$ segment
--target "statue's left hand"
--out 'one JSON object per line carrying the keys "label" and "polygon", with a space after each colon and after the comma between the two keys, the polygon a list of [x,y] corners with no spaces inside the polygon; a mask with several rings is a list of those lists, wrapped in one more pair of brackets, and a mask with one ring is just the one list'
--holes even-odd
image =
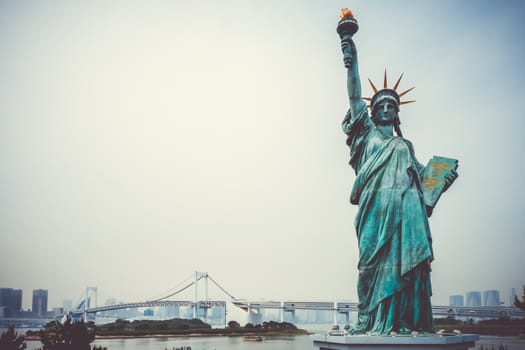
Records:
{"label": "statue's left hand", "polygon": [[448,189],[454,182],[458,177],[459,176],[456,170],[452,170],[451,173],[446,175],[444,181],[445,179],[445,185],[443,191],[444,192],[448,190]]}

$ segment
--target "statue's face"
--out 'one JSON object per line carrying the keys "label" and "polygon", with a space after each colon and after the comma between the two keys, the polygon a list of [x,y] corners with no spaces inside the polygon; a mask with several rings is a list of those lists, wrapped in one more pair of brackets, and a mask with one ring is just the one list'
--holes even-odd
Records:
{"label": "statue's face", "polygon": [[374,120],[377,124],[384,125],[393,124],[394,121],[398,114],[398,109],[394,102],[387,100],[385,100],[380,102],[375,106],[374,111]]}

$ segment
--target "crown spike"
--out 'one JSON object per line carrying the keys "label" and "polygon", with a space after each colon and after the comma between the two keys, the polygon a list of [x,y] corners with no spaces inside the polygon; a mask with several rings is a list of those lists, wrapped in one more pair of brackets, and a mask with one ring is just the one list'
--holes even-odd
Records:
{"label": "crown spike", "polygon": [[416,87],[413,87],[399,94],[399,97],[401,97],[409,92],[415,88]]}
{"label": "crown spike", "polygon": [[400,77],[398,79],[393,88],[393,90],[397,92],[397,87],[398,87],[401,80],[404,74],[403,72]]}
{"label": "crown spike", "polygon": [[410,103],[416,102],[416,100],[412,100],[408,101],[404,101],[400,102],[400,105],[402,105]]}
{"label": "crown spike", "polygon": [[387,89],[387,72],[385,68],[384,77],[384,81],[383,88],[386,89]]}
{"label": "crown spike", "polygon": [[368,80],[375,94],[376,93],[379,91],[377,89],[370,79],[369,77]]}

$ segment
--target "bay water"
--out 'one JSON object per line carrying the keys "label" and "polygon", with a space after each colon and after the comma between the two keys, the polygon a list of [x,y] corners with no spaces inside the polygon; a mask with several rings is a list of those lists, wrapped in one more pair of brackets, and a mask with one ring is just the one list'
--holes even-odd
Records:
{"label": "bay water", "polygon": [[[168,338],[162,337],[140,338],[112,339],[97,339],[91,344],[105,347],[109,350],[173,350],[191,346],[191,350],[314,350],[313,343],[310,337],[306,335],[304,336],[282,337],[265,337],[263,342],[253,342],[245,341],[240,337],[172,337]],[[27,342],[27,350],[36,350],[43,345],[38,341]]]}

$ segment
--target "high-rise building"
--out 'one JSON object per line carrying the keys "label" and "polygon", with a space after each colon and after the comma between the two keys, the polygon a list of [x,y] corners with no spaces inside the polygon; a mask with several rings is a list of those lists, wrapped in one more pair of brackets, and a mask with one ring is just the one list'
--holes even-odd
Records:
{"label": "high-rise building", "polygon": [[501,303],[500,298],[499,291],[497,290],[487,290],[483,292],[483,306],[500,306]]}
{"label": "high-rise building", "polygon": [[477,307],[482,305],[481,302],[481,293],[478,291],[471,291],[466,293],[466,306],[471,307]]}
{"label": "high-rise building", "polygon": [[13,298],[13,289],[11,288],[0,288],[0,307],[2,308],[3,312],[3,317],[8,318],[12,317]]}
{"label": "high-rise building", "polygon": [[13,316],[17,316],[22,310],[22,301],[23,291],[20,289],[14,289],[13,291],[13,295],[12,310]]}
{"label": "high-rise building", "polygon": [[464,297],[461,295],[451,295],[453,296],[449,296],[449,305],[452,306],[464,306]]}
{"label": "high-rise building", "polygon": [[67,311],[72,310],[73,306],[73,303],[71,299],[64,299],[63,302],[63,307],[64,311]]}
{"label": "high-rise building", "polygon": [[173,305],[175,306],[168,306],[161,308],[161,313],[162,317],[166,319],[179,318],[180,316],[180,308],[181,307]]}
{"label": "high-rise building", "polygon": [[153,317],[154,315],[154,310],[150,308],[143,310],[143,315],[147,317]]}
{"label": "high-rise building", "polygon": [[64,308],[60,307],[56,307],[52,309],[52,313],[55,318],[64,315]]}
{"label": "high-rise building", "polygon": [[48,290],[38,289],[37,290],[33,290],[32,309],[32,311],[35,317],[45,317],[47,313],[48,295]]}
{"label": "high-rise building", "polygon": [[209,315],[209,320],[211,324],[223,324],[225,323],[226,313],[226,308],[222,307],[212,307],[211,310],[211,315]]}
{"label": "high-rise building", "polygon": [[511,288],[509,298],[509,304],[507,305],[511,306],[514,306],[515,300],[517,295],[516,294],[515,288]]}
{"label": "high-rise building", "polygon": [[0,319],[8,317],[6,316],[6,312],[8,311],[8,308],[3,306],[0,306]]}

